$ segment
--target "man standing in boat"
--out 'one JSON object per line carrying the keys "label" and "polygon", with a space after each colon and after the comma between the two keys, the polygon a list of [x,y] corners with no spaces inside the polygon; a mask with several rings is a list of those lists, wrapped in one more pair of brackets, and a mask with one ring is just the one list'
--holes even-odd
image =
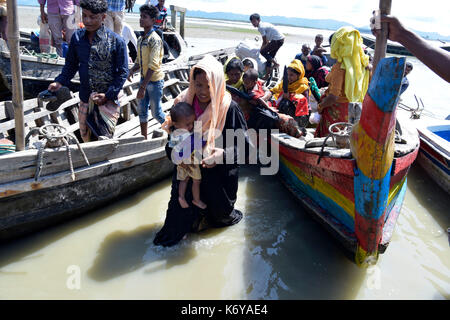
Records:
{"label": "man standing in boat", "polygon": [[77,30],[71,40],[62,72],[48,88],[49,91],[58,91],[63,85],[67,87],[77,71],[80,77],[80,87],[79,92],[80,102],[78,116],[81,136],[84,142],[108,138],[112,138],[119,115],[119,108],[118,95],[126,79],[128,72],[128,59],[126,46],[124,40],[118,35],[103,25],[108,7],[107,0],[81,0],[82,17],[85,28]]}
{"label": "man standing in boat", "polygon": [[[66,42],[69,43],[73,34],[77,27],[75,21],[75,9],[74,5],[79,5],[79,0],[38,0],[40,5],[41,19],[42,23],[48,23],[51,32],[51,36],[58,55],[62,57],[63,55],[62,45],[63,41],[63,36],[62,32],[64,29]],[[47,3],[47,14],[45,11],[45,6]]]}
{"label": "man standing in boat", "polygon": [[267,61],[266,66],[266,77],[269,76],[273,68],[279,66],[275,59],[277,53],[280,48],[284,43],[284,35],[273,25],[269,23],[262,22],[259,14],[255,13],[250,16],[250,20],[253,26],[258,29],[263,39],[263,42],[260,51],[261,55],[265,57]]}
{"label": "man standing in boat", "polygon": [[135,64],[130,70],[128,79],[130,81],[136,71],[141,70],[141,80],[139,90],[137,94],[139,101],[139,116],[142,135],[147,139],[148,113],[149,106],[150,107],[152,115],[158,122],[163,123],[165,120],[165,115],[162,109],[161,98],[162,98],[164,83],[164,73],[161,68],[164,51],[162,41],[154,29],[154,25],[159,13],[157,7],[146,5],[140,6],[140,26],[144,28],[144,35],[138,39],[138,52]]}

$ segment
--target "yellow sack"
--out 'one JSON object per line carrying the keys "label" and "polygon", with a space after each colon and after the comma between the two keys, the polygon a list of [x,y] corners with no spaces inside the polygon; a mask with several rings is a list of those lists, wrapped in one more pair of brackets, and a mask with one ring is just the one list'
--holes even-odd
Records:
{"label": "yellow sack", "polygon": [[342,27],[333,35],[331,43],[331,57],[341,63],[341,68],[346,70],[345,79],[345,93],[349,102],[362,102],[368,89],[369,79],[369,70],[366,69],[369,63],[369,57],[364,52],[362,46],[362,39],[358,30],[351,27]]}

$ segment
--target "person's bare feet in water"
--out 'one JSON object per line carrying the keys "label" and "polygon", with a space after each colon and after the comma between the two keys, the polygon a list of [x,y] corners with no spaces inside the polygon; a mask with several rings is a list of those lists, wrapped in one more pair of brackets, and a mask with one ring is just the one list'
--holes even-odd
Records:
{"label": "person's bare feet in water", "polygon": [[183,208],[188,208],[189,206],[189,205],[185,199],[185,198],[180,196],[178,199],[179,201],[180,206]]}
{"label": "person's bare feet in water", "polygon": [[192,203],[198,207],[202,209],[206,209],[207,205],[203,202],[200,200],[192,200]]}

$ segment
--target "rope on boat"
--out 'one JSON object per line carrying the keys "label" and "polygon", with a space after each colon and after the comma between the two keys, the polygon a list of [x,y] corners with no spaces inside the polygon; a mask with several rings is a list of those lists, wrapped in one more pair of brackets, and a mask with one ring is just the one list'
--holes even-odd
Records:
{"label": "rope on boat", "polygon": [[40,58],[49,59],[58,59],[61,57],[56,53],[38,53],[33,50],[30,50],[25,47],[21,47],[22,53]]}
{"label": "rope on boat", "polygon": [[46,147],[52,148],[56,147],[65,146],[68,160],[69,167],[71,172],[71,177],[74,182],[75,176],[70,148],[69,144],[69,140],[74,140],[87,165],[90,166],[90,164],[86,155],[76,137],[71,133],[67,132],[67,129],[60,125],[56,124],[47,124],[42,127],[33,129],[26,135],[25,143],[28,144],[30,136],[34,134],[39,133],[39,138],[44,140],[42,142],[39,146],[37,160],[36,165],[35,182],[39,179],[41,173],[44,166],[44,162],[43,160]]}

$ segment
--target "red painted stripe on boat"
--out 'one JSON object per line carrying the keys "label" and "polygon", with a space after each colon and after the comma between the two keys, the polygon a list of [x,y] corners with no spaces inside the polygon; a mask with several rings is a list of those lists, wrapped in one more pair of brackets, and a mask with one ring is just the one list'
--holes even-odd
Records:
{"label": "red painted stripe on boat", "polygon": [[366,95],[363,105],[361,117],[359,122],[362,127],[368,136],[378,143],[383,143],[387,138],[395,126],[396,117],[391,117],[391,113],[386,113],[379,109],[378,107],[370,96],[371,95]]}
{"label": "red painted stripe on boat", "polygon": [[420,142],[420,148],[422,149],[432,156],[438,161],[440,162],[445,166],[447,166],[446,159],[429,145],[427,142],[421,139]]}
{"label": "red painted stripe on boat", "polygon": [[392,187],[403,179],[406,175],[408,173],[409,167],[407,167],[402,170],[402,171],[397,172],[394,176],[391,176],[390,185],[390,190],[392,190]]}
{"label": "red painted stripe on boat", "polygon": [[393,174],[394,176],[405,169],[407,169],[413,162],[416,158],[419,150],[417,147],[414,151],[407,154],[401,157],[395,158],[394,157],[395,163],[393,169]]}
{"label": "red painted stripe on boat", "polygon": [[317,163],[319,156],[316,154],[308,153],[301,150],[286,147],[281,144],[280,143],[279,148],[280,153],[294,163],[297,161],[305,163],[317,167],[327,170],[332,171],[353,177],[356,163],[354,159],[348,159],[332,158],[324,156],[321,160],[319,165]]}
{"label": "red painted stripe on boat", "polygon": [[303,172],[308,173],[321,179],[330,185],[334,188],[345,197],[349,200],[354,203],[354,194],[353,177],[352,177],[321,168],[313,167],[310,165],[302,162],[296,161],[289,159],[289,162],[303,171]]}
{"label": "red painted stripe on boat", "polygon": [[[366,219],[355,210],[355,233],[357,237],[360,246],[367,252],[376,252],[378,249],[378,245],[381,241],[382,236],[383,232],[382,231],[384,223],[385,217],[385,212],[375,221],[372,219]],[[374,229],[379,231],[374,233]]]}

